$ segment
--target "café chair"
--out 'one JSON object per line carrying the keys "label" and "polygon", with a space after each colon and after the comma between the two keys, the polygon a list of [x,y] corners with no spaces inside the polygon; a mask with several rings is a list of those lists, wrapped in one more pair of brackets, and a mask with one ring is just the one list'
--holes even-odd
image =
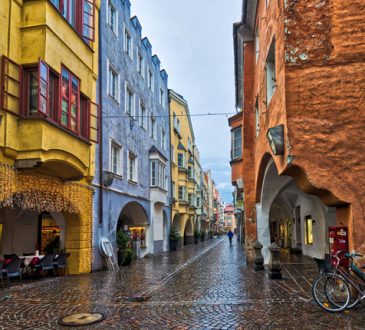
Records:
{"label": "caf\u00e9 chair", "polygon": [[21,259],[17,257],[10,260],[12,261],[3,266],[2,271],[3,274],[6,274],[7,278],[8,289],[9,288],[10,288],[9,278],[19,277],[20,279],[21,285],[22,287],[22,273],[21,269],[22,259]]}
{"label": "caf\u00e9 chair", "polygon": [[58,272],[58,275],[60,275],[60,270],[62,267],[65,271],[64,273],[66,274],[66,270],[68,275],[69,275],[69,271],[67,263],[67,258],[69,257],[70,253],[61,253],[54,259],[53,264],[55,268]]}
{"label": "caf\u00e9 chair", "polygon": [[54,257],[55,259],[56,254],[46,254],[38,263],[32,266],[33,270],[37,270],[42,272],[43,278],[45,278],[45,272],[51,270],[52,270],[53,274],[54,277],[55,275],[55,268],[53,263]]}

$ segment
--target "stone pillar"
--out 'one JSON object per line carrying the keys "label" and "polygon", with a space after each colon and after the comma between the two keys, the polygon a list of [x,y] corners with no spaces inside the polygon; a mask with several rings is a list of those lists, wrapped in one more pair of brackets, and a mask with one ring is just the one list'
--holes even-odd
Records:
{"label": "stone pillar", "polygon": [[282,279],[281,271],[280,252],[280,247],[274,242],[269,246],[268,250],[270,251],[269,268],[269,278],[272,279]]}
{"label": "stone pillar", "polygon": [[255,250],[255,258],[254,262],[255,264],[255,268],[254,266],[255,271],[264,270],[264,260],[261,250],[263,247],[263,245],[258,241],[257,240],[253,246],[253,247]]}

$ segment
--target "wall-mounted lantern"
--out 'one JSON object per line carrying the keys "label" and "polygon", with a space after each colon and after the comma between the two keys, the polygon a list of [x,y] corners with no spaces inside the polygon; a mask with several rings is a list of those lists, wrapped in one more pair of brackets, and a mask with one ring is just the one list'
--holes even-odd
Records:
{"label": "wall-mounted lantern", "polygon": [[284,125],[279,125],[268,129],[267,136],[270,146],[274,155],[283,155],[284,153]]}
{"label": "wall-mounted lantern", "polygon": [[107,171],[103,171],[103,185],[106,186],[110,186],[113,182],[114,177],[114,173]]}

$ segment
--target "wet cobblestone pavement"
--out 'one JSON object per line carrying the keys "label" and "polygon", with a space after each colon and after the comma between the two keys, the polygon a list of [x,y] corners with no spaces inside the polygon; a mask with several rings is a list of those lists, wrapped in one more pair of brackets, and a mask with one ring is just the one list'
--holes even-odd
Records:
{"label": "wet cobblestone pavement", "polygon": [[[230,247],[227,240],[221,239],[187,247],[180,251],[169,253],[153,258],[139,260],[129,267],[124,267],[118,272],[97,272],[87,275],[63,277],[14,288],[0,293],[0,329],[68,329],[58,325],[57,320],[66,314],[85,312],[102,312],[107,318],[101,323],[78,329],[280,329],[365,329],[365,304],[361,305],[355,310],[337,314],[330,314],[323,311],[311,300],[310,286],[317,273],[316,267],[311,260],[304,258],[283,258],[283,280],[271,281],[267,278],[266,272],[256,272],[250,267],[245,265],[243,249],[237,244]],[[131,302],[132,295],[144,295],[150,298],[144,303]]]}

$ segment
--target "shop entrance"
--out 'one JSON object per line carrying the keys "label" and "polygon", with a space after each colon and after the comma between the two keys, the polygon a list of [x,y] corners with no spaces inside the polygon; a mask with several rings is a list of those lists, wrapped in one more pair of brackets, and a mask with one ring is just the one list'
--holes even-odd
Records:
{"label": "shop entrance", "polygon": [[61,249],[61,229],[60,227],[50,213],[44,212],[39,214],[38,219],[38,237],[37,244],[39,248],[39,252],[42,254],[59,252]]}

